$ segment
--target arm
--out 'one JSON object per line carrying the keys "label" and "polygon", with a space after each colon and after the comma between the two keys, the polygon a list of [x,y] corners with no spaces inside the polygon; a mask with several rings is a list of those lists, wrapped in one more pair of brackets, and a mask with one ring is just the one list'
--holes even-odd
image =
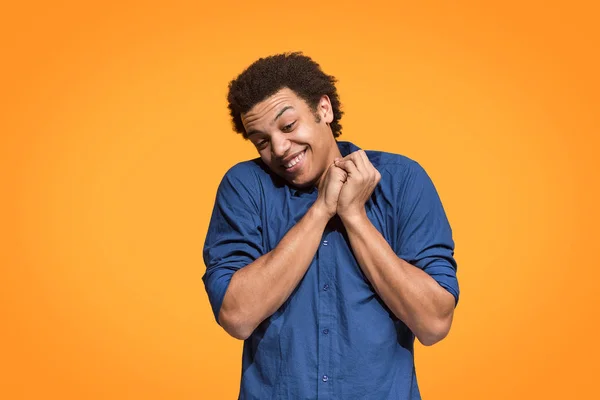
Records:
{"label": "arm", "polygon": [[359,264],[376,291],[393,313],[404,322],[424,345],[432,345],[445,337],[449,331],[452,321],[455,302],[454,296],[425,271],[412,265],[398,257],[385,239],[372,224],[368,218],[364,206],[381,178],[380,174],[372,165],[364,152],[360,151],[350,155],[337,165],[348,172],[348,180],[341,192],[337,210],[347,231],[352,248]]}
{"label": "arm", "polygon": [[432,345],[441,340],[448,334],[452,322],[455,300],[453,296],[424,271],[399,258],[393,251],[388,243],[367,217],[366,213],[351,216],[341,217],[348,234],[351,246],[359,264],[376,291],[393,313],[409,327],[423,345]]}
{"label": "arm", "polygon": [[274,249],[233,274],[219,313],[219,322],[230,335],[236,338],[245,340],[261,322],[271,315],[285,302],[306,272],[318,248],[324,229],[330,217],[320,203],[315,203],[298,223],[288,232]]}
{"label": "arm", "polygon": [[[336,211],[339,192],[346,176],[345,172],[337,167],[331,166],[326,173],[319,186],[319,196],[313,205],[299,222],[287,233],[273,250],[246,263],[232,272],[230,268],[235,262],[233,256],[220,261],[219,273],[214,274],[207,286],[219,324],[232,336],[239,339],[247,339],[259,324],[275,312],[287,299],[305,274],[318,248],[326,224]],[[251,229],[242,229],[242,234],[236,239],[223,240],[230,249],[231,254],[243,253],[247,236],[243,234],[255,230]],[[223,289],[223,279],[227,284],[220,304],[218,294],[211,297],[210,292],[216,293]],[[243,199],[237,199],[234,206],[243,203]],[[234,214],[229,220],[235,220]]]}

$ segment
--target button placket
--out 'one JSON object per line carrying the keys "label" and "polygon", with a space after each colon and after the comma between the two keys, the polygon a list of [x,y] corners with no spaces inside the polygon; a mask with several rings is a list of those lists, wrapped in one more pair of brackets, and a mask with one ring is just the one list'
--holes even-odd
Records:
{"label": "button placket", "polygon": [[331,229],[326,229],[318,251],[319,263],[319,285],[318,289],[319,305],[319,309],[318,324],[321,328],[318,340],[318,364],[317,371],[320,382],[318,393],[318,399],[324,399],[332,395],[331,378],[331,355],[332,347],[330,329],[328,329],[334,321],[335,299],[332,283],[332,268],[334,268],[335,261],[333,252],[334,247],[330,237],[331,233]]}

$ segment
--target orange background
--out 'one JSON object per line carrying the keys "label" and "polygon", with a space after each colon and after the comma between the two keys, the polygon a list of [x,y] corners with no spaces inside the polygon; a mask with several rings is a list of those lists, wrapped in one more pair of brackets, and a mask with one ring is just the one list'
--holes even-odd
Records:
{"label": "orange background", "polygon": [[86,5],[81,2],[23,2],[2,6],[0,21],[1,74],[0,163],[2,237],[0,243],[0,398],[13,399],[234,399],[240,383],[241,342],[229,337],[215,324],[201,280],[204,269],[201,252],[218,181],[233,163],[256,156],[251,145],[232,132],[225,103],[227,83],[257,57],[283,51],[302,50],[339,79],[339,89],[345,112],[343,137],[364,148],[402,153],[420,162],[434,179],[454,230],[462,294],[450,336],[433,347],[416,346],[418,379],[425,399],[586,399],[597,398],[599,281],[598,242],[599,101],[598,8],[581,2],[402,2],[369,1],[362,5],[341,2],[219,1],[212,4],[128,2]]}

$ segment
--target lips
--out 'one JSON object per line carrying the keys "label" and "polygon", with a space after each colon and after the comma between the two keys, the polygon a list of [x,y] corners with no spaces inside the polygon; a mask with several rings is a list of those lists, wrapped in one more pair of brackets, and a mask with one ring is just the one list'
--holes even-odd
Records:
{"label": "lips", "polygon": [[306,150],[303,150],[303,151],[299,153],[293,157],[281,163],[285,170],[290,170],[292,169],[303,161],[305,157]]}
{"label": "lips", "polygon": [[281,163],[281,168],[283,169],[283,173],[289,176],[298,174],[302,169],[306,160],[306,148],[304,150],[292,157],[288,157],[285,161]]}

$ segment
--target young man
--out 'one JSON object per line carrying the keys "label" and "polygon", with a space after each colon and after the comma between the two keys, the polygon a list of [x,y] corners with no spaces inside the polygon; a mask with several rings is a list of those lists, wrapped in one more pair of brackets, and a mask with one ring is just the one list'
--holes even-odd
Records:
{"label": "young man", "polygon": [[420,399],[415,373],[413,347],[415,335],[425,346],[441,341],[449,331],[459,294],[451,229],[436,190],[424,170],[417,163],[405,157],[389,153],[361,150],[351,143],[335,141],[341,133],[340,106],[334,77],[324,74],[317,63],[297,52],[259,59],[229,84],[228,102],[235,130],[256,145],[260,158],[238,164],[227,172],[219,187],[203,254],[207,269],[203,279],[217,322],[233,337],[245,340],[240,399]]}

